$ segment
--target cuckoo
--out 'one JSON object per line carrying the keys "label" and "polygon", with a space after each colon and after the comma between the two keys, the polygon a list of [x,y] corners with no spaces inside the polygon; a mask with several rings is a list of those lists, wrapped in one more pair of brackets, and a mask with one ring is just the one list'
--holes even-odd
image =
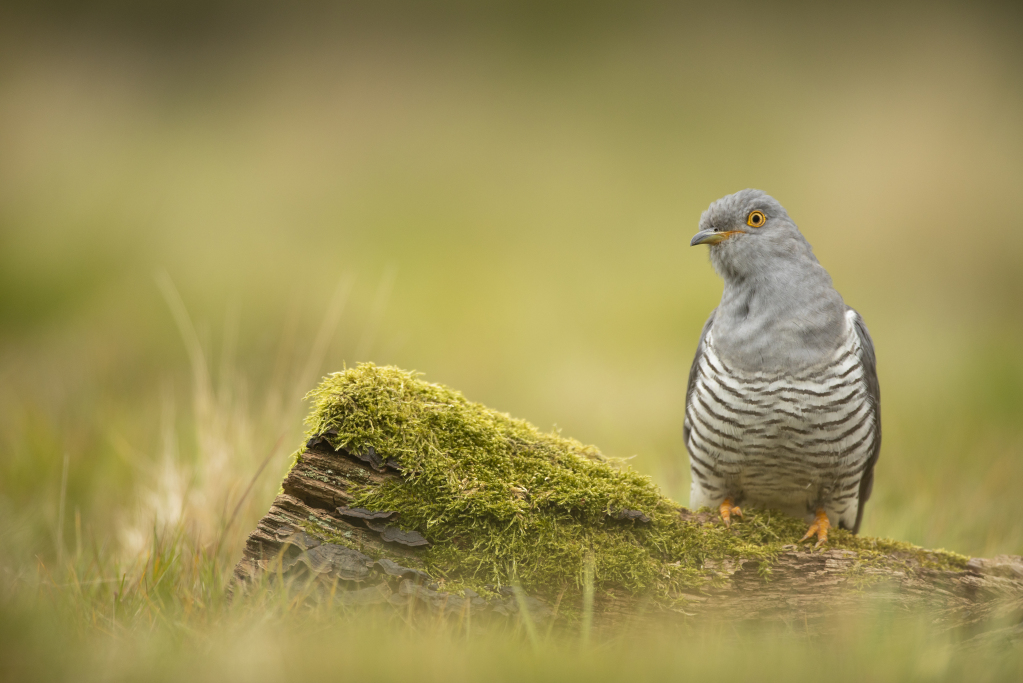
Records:
{"label": "cuckoo", "polygon": [[800,231],[777,200],[760,191],[747,189],[715,201],[703,214],[691,245],[709,245],[710,262],[725,283],[721,300],[704,325],[689,375],[683,436],[690,456],[692,480],[690,507],[717,507],[725,524],[742,515],[741,506],[782,510],[811,524],[802,541],[816,537],[818,546],[826,543],[831,525],[857,532],[870,494],[881,441],[880,398],[873,344],[861,316],[845,303]]}

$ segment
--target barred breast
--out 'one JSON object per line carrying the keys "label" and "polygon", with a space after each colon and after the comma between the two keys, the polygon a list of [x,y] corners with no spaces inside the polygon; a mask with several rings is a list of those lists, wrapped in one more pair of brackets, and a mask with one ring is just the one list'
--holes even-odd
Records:
{"label": "barred breast", "polygon": [[848,331],[845,343],[826,361],[793,373],[744,372],[730,366],[716,351],[711,330],[706,333],[686,407],[686,444],[690,454],[692,478],[691,507],[717,506],[727,496],[732,496],[737,504],[777,509],[811,520],[815,508],[822,505],[833,520],[852,530],[856,524],[860,481],[869,463],[878,426],[860,355],[860,340],[854,326],[855,312],[851,310],[846,314]]}

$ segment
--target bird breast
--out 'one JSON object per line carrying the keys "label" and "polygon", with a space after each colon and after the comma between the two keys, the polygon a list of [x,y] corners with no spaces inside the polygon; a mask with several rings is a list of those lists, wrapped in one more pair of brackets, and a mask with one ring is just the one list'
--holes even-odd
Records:
{"label": "bird breast", "polygon": [[715,349],[712,332],[708,330],[698,367],[698,373],[686,410],[690,452],[714,472],[705,473],[727,481],[731,487],[741,489],[746,497],[767,506],[773,503],[791,504],[802,498],[821,498],[866,463],[875,426],[860,355],[860,345],[849,312],[844,343],[827,360],[791,373],[747,372],[732,367]]}

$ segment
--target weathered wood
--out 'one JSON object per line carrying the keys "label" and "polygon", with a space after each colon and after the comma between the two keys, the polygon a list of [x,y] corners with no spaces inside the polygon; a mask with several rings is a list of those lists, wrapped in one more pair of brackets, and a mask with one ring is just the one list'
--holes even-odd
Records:
{"label": "weathered wood", "polygon": [[485,599],[470,591],[464,596],[451,595],[439,589],[443,586],[423,570],[422,554],[427,544],[416,532],[405,532],[387,523],[395,515],[361,514],[350,509],[353,486],[379,484],[398,475],[395,467],[372,457],[359,458],[343,450],[335,451],[323,441],[312,439],[281,485],[283,489],[247,540],[243,555],[233,572],[241,588],[267,573],[310,578],[321,584],[346,605],[387,603],[404,608],[413,600],[434,611],[488,613],[505,617],[519,612],[520,605],[526,604],[532,619],[542,621],[554,614],[545,602],[529,596],[516,596],[507,586],[496,592],[498,597]]}
{"label": "weathered wood", "polygon": [[[380,484],[401,475],[393,461],[384,461],[373,453],[358,455],[332,449],[325,441],[313,438],[283,482],[283,489],[247,540],[243,557],[234,571],[241,587],[267,572],[307,576],[331,588],[344,604],[388,603],[401,607],[414,600],[434,610],[512,615],[524,604],[535,621],[555,615],[555,607],[533,597],[517,596],[505,586],[495,598],[485,599],[469,591],[464,597],[444,593],[443,584],[427,574],[421,557],[427,545],[420,535],[403,532],[388,523],[402,512],[393,515],[353,510],[353,486]],[[990,624],[1023,613],[1023,559],[1015,555],[971,560],[965,570],[938,570],[925,567],[916,554],[891,555],[883,562],[864,562],[856,551],[786,546],[765,577],[758,562],[739,559],[704,566],[716,575],[716,580],[689,595],[680,611],[676,606],[659,610],[690,617],[700,615],[729,619],[808,620],[872,609],[880,601],[900,610],[932,609],[935,619],[949,626]],[[617,622],[637,611],[662,608],[613,591],[599,592],[594,615],[606,623]],[[680,516],[705,522],[716,522],[713,515],[680,510]],[[1009,631],[1020,632],[1020,626],[1010,626]]]}

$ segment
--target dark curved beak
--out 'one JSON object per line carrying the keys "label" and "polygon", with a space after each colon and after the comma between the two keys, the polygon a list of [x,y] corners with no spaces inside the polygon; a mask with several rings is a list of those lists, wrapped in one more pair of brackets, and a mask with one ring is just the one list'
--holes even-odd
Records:
{"label": "dark curved beak", "polygon": [[690,246],[694,246],[702,244],[708,244],[712,245],[717,244],[725,240],[737,231],[726,231],[722,232],[711,229],[698,232],[691,240]]}

